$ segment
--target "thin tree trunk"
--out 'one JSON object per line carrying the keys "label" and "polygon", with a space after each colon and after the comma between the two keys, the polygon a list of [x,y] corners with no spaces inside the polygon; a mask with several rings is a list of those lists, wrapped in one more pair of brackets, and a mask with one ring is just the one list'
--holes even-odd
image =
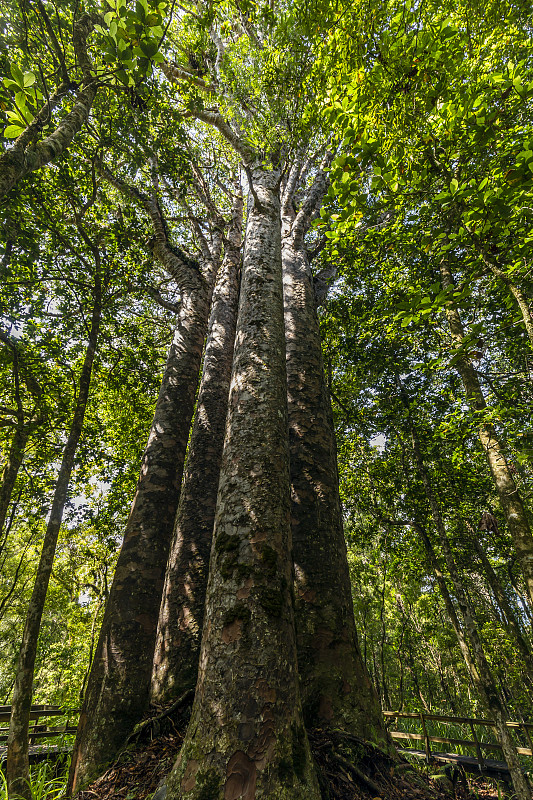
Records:
{"label": "thin tree trunk", "polygon": [[19,421],[16,426],[3,472],[0,484],[0,533],[3,529],[10,504],[12,494],[20,468],[23,462],[25,450],[29,436],[29,430],[27,425]]}
{"label": "thin tree trunk", "polygon": [[519,624],[515,614],[507,598],[503,587],[486,554],[484,549],[476,536],[474,534],[472,538],[474,547],[482,563],[489,584],[503,616],[502,623],[509,635],[511,639],[514,639],[529,671],[530,676],[533,676],[533,657],[530,648],[523,635]]}
{"label": "thin tree trunk", "polygon": [[102,623],[99,639],[88,681],[71,763],[68,791],[75,793],[100,773],[115,756],[148,708],[155,639],[166,565],[179,498],[181,482],[209,312],[210,292],[203,286],[182,296],[179,318],[170,348],[137,486]]}
{"label": "thin tree trunk", "polygon": [[532,348],[533,348],[533,318],[528,301],[522,290],[517,286],[504,269],[500,267],[497,260],[493,257],[475,234],[466,226],[473,237],[474,245],[476,249],[480,254],[483,262],[488,268],[509,290],[515,299],[520,310],[526,331]]}
{"label": "thin tree trunk", "polygon": [[[320,173],[299,214],[294,214],[289,186],[285,193],[282,218],[283,230],[282,247],[287,367],[293,556],[295,565],[295,606],[299,669],[304,717],[308,726],[325,725],[347,729],[358,736],[390,750],[391,746],[384,724],[379,701],[361,656],[357,639],[339,494],[336,447],[330,399],[325,382],[318,320],[312,274],[304,241],[305,228],[327,185],[326,177]],[[307,206],[308,218],[303,217]]]}
{"label": "thin tree trunk", "polygon": [[50,119],[52,111],[71,88],[71,84],[64,82],[51,96],[28,127],[7,151],[0,156],[0,199],[5,196],[19,180],[49,163],[65,152],[88,119],[98,88],[98,82],[92,75],[87,51],[86,40],[93,28],[93,21],[89,14],[83,14],[73,24],[73,41],[75,53],[82,70],[85,85],[79,92],[72,108],[61,121],[55,130],[39,142],[35,141]]}
{"label": "thin tree trunk", "polygon": [[29,783],[28,734],[35,662],[40,626],[59,533],[77,448],[81,434],[89,395],[91,378],[101,318],[101,290],[98,278],[95,285],[95,297],[88,344],[80,376],[78,396],[57,480],[50,514],[26,619],[18,662],[12,700],[12,708],[8,738],[7,771],[9,798],[21,797],[27,800],[31,800],[32,795]]}
{"label": "thin tree trunk", "polygon": [[210,554],[232,366],[240,279],[243,202],[240,193],[236,200],[224,258],[214,290],[202,376],[172,543],[169,556],[160,612],[152,678],[152,702],[164,703],[196,685]]}
{"label": "thin tree trunk", "polygon": [[286,385],[279,203],[279,173],[258,167],[248,171],[254,200],[248,219],[234,361],[210,565],[198,682],[191,720],[178,761],[168,781],[168,800],[224,797],[248,800],[316,800],[320,797],[302,717],[299,693],[291,586],[292,575],[289,496],[289,459],[287,441]]}
{"label": "thin tree trunk", "polygon": [[[42,389],[29,368],[18,344],[4,329],[0,327],[0,339],[11,353],[13,365],[14,400],[16,405],[16,422],[15,429],[0,483],[0,534],[3,530],[13,491],[20,468],[23,462],[26,447],[32,428],[41,421],[42,416],[38,407]],[[21,392],[21,382],[25,383],[30,394],[33,398],[37,407],[30,418],[26,421]]]}
{"label": "thin tree trunk", "polygon": [[[525,507],[505,457],[504,451],[493,426],[483,420],[479,427],[479,438],[489,466],[519,561],[527,590],[529,603],[533,609],[533,539]],[[481,412],[487,408],[478,377],[468,358],[464,356],[457,360],[456,365],[463,382],[466,395],[472,411]],[[447,304],[446,313],[453,341],[460,345],[466,335],[458,310],[451,301]],[[453,287],[452,275],[448,264],[442,259],[440,266],[443,288],[448,289]]]}
{"label": "thin tree trunk", "polygon": [[469,675],[476,686],[479,684],[479,677],[477,669],[473,660],[465,637],[462,629],[451,597],[449,593],[445,578],[441,570],[434,550],[426,530],[418,523],[412,523],[412,525],[418,533],[423,543],[425,549],[429,564],[437,581],[440,593],[443,600],[447,615],[457,638],[460,650],[466,664]]}
{"label": "thin tree trunk", "polygon": [[464,623],[471,657],[470,661],[464,658],[470,671],[472,660],[476,669],[470,674],[482,701],[492,716],[496,726],[497,736],[510,772],[513,785],[518,800],[531,800],[531,792],[529,784],[521,769],[515,745],[505,723],[508,719],[507,713],[488,662],[486,658],[473,613],[467,598],[446,533],[439,507],[433,491],[429,474],[423,458],[415,427],[410,423],[413,452],[418,472],[422,480],[449,573],[453,582],[455,594]]}

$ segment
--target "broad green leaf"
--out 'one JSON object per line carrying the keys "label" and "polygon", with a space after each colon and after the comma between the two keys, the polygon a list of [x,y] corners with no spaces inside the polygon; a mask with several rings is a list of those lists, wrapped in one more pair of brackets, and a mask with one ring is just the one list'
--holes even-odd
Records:
{"label": "broad green leaf", "polygon": [[24,87],[24,76],[20,68],[16,64],[12,63],[10,67],[11,74],[13,78],[20,88],[23,89]]}
{"label": "broad green leaf", "polygon": [[6,138],[18,138],[22,134],[25,129],[16,125],[9,125],[4,129],[3,136]]}

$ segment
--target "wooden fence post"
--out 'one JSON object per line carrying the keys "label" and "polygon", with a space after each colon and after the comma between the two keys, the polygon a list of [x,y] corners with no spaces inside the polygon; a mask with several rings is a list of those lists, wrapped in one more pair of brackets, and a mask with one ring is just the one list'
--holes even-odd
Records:
{"label": "wooden fence post", "polygon": [[477,757],[482,773],[485,766],[485,762],[480,744],[475,730],[474,723],[470,720],[469,725],[475,744]]}
{"label": "wooden fence post", "polygon": [[526,740],[533,755],[533,744],[530,733],[529,732],[528,725],[526,724],[522,721],[522,722],[521,726],[525,734]]}
{"label": "wooden fence post", "polygon": [[423,713],[420,713],[419,715],[421,722],[424,738],[426,757],[427,764],[430,762],[431,756],[430,741],[425,722],[425,718]]}

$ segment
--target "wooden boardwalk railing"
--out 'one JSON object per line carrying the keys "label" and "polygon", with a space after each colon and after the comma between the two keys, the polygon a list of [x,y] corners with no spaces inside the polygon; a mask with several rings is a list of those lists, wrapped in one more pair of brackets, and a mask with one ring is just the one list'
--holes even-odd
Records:
{"label": "wooden boardwalk railing", "polygon": [[[481,741],[476,731],[476,727],[495,728],[495,722],[486,719],[439,715],[422,712],[407,712],[385,711],[384,716],[391,719],[403,719],[417,721],[422,732],[418,733],[409,731],[389,731],[393,739],[399,741],[411,740],[423,742],[426,760],[429,761],[434,757],[441,761],[447,760],[456,762],[473,760],[482,768],[489,767],[496,762],[489,762],[484,755],[484,751],[502,753],[502,748],[498,743]],[[473,739],[467,739],[441,736],[429,735],[427,722],[437,722],[456,725],[467,726]],[[533,723],[509,721],[505,724],[511,729],[522,732],[529,747],[517,746],[517,752],[524,756],[533,757]],[[431,750],[431,743],[446,744],[475,749],[476,755],[474,759],[458,755],[453,759],[454,754],[437,753]],[[499,762],[504,766],[504,762]]]}
{"label": "wooden boardwalk railing", "polygon": [[[63,734],[72,734],[76,732],[76,725],[71,724],[71,719],[77,719],[78,710],[66,710],[54,705],[32,705],[30,713],[30,720],[34,723],[30,726],[29,733],[29,742],[32,746],[37,740],[57,737]],[[0,750],[2,750],[1,745],[7,743],[11,710],[11,706],[7,705],[0,705]],[[47,720],[50,718],[56,718],[58,717],[65,717],[65,723],[57,727],[49,726]],[[45,720],[44,724],[41,720]]]}

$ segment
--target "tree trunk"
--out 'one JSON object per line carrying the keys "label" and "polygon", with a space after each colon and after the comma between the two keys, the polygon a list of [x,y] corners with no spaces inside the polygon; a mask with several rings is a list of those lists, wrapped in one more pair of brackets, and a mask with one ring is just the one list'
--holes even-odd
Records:
{"label": "tree trunk", "polygon": [[239,194],[234,207],[232,225],[229,232],[225,255],[214,290],[202,376],[172,543],[167,568],[160,612],[152,678],[152,701],[162,704],[196,685],[210,554],[232,366],[240,277],[243,201]]}
{"label": "tree trunk", "polygon": [[[479,429],[479,436],[496,488],[499,498],[518,557],[528,594],[529,603],[533,609],[533,539],[525,507],[504,454],[503,448],[492,425],[482,420]],[[468,401],[473,412],[483,412],[487,407],[476,372],[467,357],[463,356],[457,360],[456,365],[463,382]],[[447,306],[446,313],[453,341],[460,345],[466,335],[457,309],[450,300]],[[447,289],[454,286],[450,269],[446,261],[442,260],[440,266],[443,287]]]}
{"label": "tree trunk", "polygon": [[515,299],[520,310],[529,340],[531,346],[533,349],[533,316],[531,312],[528,300],[523,291],[514,282],[507,273],[498,263],[497,259],[492,256],[487,248],[475,234],[474,235],[466,225],[466,229],[472,234],[475,248],[479,252],[484,263],[490,270],[509,290]]}
{"label": "tree trunk", "polygon": [[468,673],[477,687],[479,680],[479,676],[462,629],[451,597],[449,593],[445,578],[441,570],[435,553],[427,532],[422,525],[413,522],[412,525],[418,533],[424,545],[429,564],[437,581],[440,593],[443,600],[447,615],[457,638],[460,650],[466,664]]}
{"label": "tree trunk", "polygon": [[[448,540],[440,510],[431,484],[430,477],[423,458],[415,428],[410,423],[413,452],[418,472],[423,483],[448,570],[453,583],[455,594],[464,623],[471,659],[464,658],[481,699],[495,722],[497,736],[510,772],[514,790],[518,800],[531,800],[531,792],[529,784],[521,769],[516,748],[506,724],[508,717],[489,664],[486,658],[473,613],[471,608]],[[472,662],[474,662],[475,670],[471,671]]]}
{"label": "tree trunk", "polygon": [[32,794],[29,782],[28,733],[33,684],[33,676],[40,626],[60,528],[76,451],[82,431],[101,319],[101,301],[100,286],[97,282],[88,344],[80,376],[78,396],[57,480],[50,514],[26,619],[18,662],[12,700],[12,708],[8,739],[7,764],[7,775],[9,798],[21,797],[25,800],[31,800]]}
{"label": "tree trunk", "polygon": [[100,773],[115,756],[148,708],[155,639],[165,571],[179,497],[183,469],[209,313],[210,293],[206,286],[182,295],[180,313],[169,352],[147,445],[143,456],[140,474],[103,620],[81,712],[70,770],[68,791],[75,793]]}
{"label": "tree trunk", "polygon": [[500,609],[503,618],[502,623],[511,639],[514,639],[521,654],[530,676],[533,676],[533,657],[530,648],[523,635],[518,621],[506,595],[502,585],[487,556],[481,544],[475,535],[473,535],[473,544],[483,566],[489,584]]}
{"label": "tree trunk", "polygon": [[254,202],[248,217],[241,294],[229,404],[210,565],[198,682],[191,722],[179,757],[168,783],[168,800],[196,800],[219,797],[252,800],[316,800],[320,797],[302,717],[299,693],[291,586],[292,578],[287,431],[285,352],[283,325],[279,192],[279,173],[258,167],[248,172]]}
{"label": "tree trunk", "polygon": [[91,74],[86,44],[86,40],[93,28],[93,21],[89,14],[82,14],[73,24],[73,42],[76,56],[83,72],[85,85],[79,92],[72,108],[61,121],[55,130],[39,142],[34,141],[50,119],[52,110],[68,92],[71,88],[70,84],[62,84],[43,106],[35,118],[9,149],[0,156],[0,199],[4,197],[19,180],[49,163],[65,152],[88,119],[98,88],[98,82]]}
{"label": "tree trunk", "polygon": [[2,474],[0,485],[0,534],[3,529],[7,515],[13,491],[20,468],[23,462],[26,445],[29,437],[29,430],[27,425],[19,421],[15,428],[8,455]]}
{"label": "tree trunk", "polygon": [[291,213],[292,204],[284,203],[282,248],[287,362],[292,532],[295,569],[295,606],[299,670],[304,716],[307,726],[324,725],[342,728],[389,750],[391,746],[384,724],[379,701],[361,657],[357,638],[339,494],[336,446],[330,400],[324,377],[321,344],[312,275],[303,239],[303,233]]}

